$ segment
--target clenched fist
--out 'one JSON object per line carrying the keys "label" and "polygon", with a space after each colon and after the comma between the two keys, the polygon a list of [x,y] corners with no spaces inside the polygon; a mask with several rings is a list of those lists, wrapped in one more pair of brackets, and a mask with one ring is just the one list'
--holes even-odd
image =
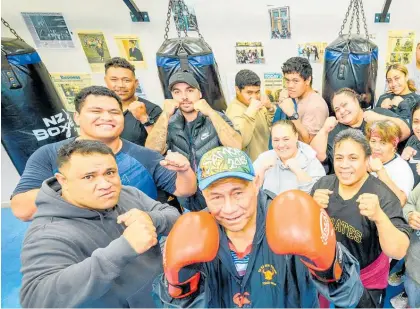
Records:
{"label": "clenched fist", "polygon": [[209,105],[205,99],[201,99],[194,103],[194,109],[199,112],[201,112],[204,116],[208,116],[214,111],[210,105]]}
{"label": "clenched fist", "polygon": [[375,194],[365,193],[360,195],[356,201],[359,205],[359,210],[361,215],[365,216],[371,221],[376,222],[381,219],[380,218],[382,214],[384,214],[380,206],[379,200],[377,195]]}
{"label": "clenched fist", "polygon": [[389,109],[393,107],[393,105],[390,98],[386,98],[388,99],[383,100],[381,104],[381,107],[387,109]]}
{"label": "clenched fist", "polygon": [[174,114],[176,110],[179,106],[179,102],[172,99],[166,99],[164,102],[163,106],[163,110],[167,115],[169,119],[173,114]]}
{"label": "clenched fist", "polygon": [[337,117],[332,116],[327,118],[323,126],[324,131],[327,133],[329,133],[337,126],[338,122],[336,118]]}
{"label": "clenched fist", "polygon": [[187,171],[190,167],[190,163],[186,157],[181,154],[177,152],[172,152],[169,150],[164,160],[161,161],[160,164],[169,170],[175,171],[178,172],[182,172]]}
{"label": "clenched fist", "polygon": [[279,102],[278,105],[285,114],[289,117],[290,117],[296,112],[295,110],[295,106],[293,101],[291,98],[287,98],[282,101]]}
{"label": "clenched fist", "polygon": [[264,108],[265,106],[267,110],[271,111],[275,108],[273,104],[271,102],[267,95],[263,94],[262,96],[261,94],[261,99],[260,99],[262,104],[263,104]]}
{"label": "clenched fist", "polygon": [[401,156],[404,160],[408,161],[412,158],[417,154],[417,151],[413,148],[409,146],[407,146],[403,151],[401,155]]}
{"label": "clenched fist", "polygon": [[327,208],[329,203],[329,198],[333,191],[326,189],[318,189],[314,192],[313,199],[323,208]]}
{"label": "clenched fist", "polygon": [[420,230],[420,213],[416,211],[414,211],[410,213],[408,218],[408,222],[411,228],[415,229],[416,230]]}
{"label": "clenched fist", "polygon": [[375,172],[375,173],[379,171],[384,168],[382,161],[378,158],[375,158],[371,156],[370,157],[368,161],[368,170],[371,172]]}
{"label": "clenched fist", "polygon": [[124,231],[123,235],[126,239],[132,248],[139,254],[141,254],[149,250],[149,249],[157,244],[157,238],[156,229],[149,215],[146,213],[138,209],[132,209],[122,215],[118,216],[117,221],[120,225],[122,223],[127,227]]}
{"label": "clenched fist", "polygon": [[260,100],[255,100],[257,99],[252,98],[249,105],[247,109],[247,113],[254,116],[264,105]]}
{"label": "clenched fist", "polygon": [[137,120],[143,123],[147,122],[148,118],[148,117],[145,105],[143,102],[135,101],[128,106],[128,109],[133,115]]}

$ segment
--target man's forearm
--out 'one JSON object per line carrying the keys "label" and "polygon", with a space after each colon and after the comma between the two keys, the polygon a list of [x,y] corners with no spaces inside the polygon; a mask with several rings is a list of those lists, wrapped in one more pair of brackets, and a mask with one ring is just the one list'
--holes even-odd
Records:
{"label": "man's forearm", "polygon": [[318,160],[322,162],[327,158],[326,151],[327,151],[328,137],[329,133],[327,133],[322,127],[321,129],[318,133],[312,140],[310,144],[311,147],[316,151]]}
{"label": "man's forearm", "polygon": [[150,133],[152,130],[154,126],[155,125],[151,125],[149,126],[144,126],[145,129],[148,134],[150,134]]}
{"label": "man's forearm", "polygon": [[232,128],[216,111],[210,113],[209,117],[213,124],[215,128],[219,138],[223,146],[226,146],[239,149],[242,149],[242,139],[241,135]]}
{"label": "man's forearm", "polygon": [[162,113],[150,132],[148,132],[148,136],[145,145],[148,148],[159,152],[162,154],[164,154],[166,150],[166,146],[168,129],[169,117],[164,111]]}
{"label": "man's forearm", "polygon": [[183,172],[178,172],[177,174],[176,181],[175,186],[176,184],[176,189],[174,193],[172,193],[176,196],[181,197],[187,197],[192,195],[196,193],[197,189],[197,182],[196,175],[190,167],[187,171]]}
{"label": "man's forearm", "polygon": [[11,208],[14,215],[19,219],[23,221],[28,221],[32,220],[33,216],[36,212],[37,208],[35,203],[36,197],[40,189],[35,189],[22,193],[16,194],[11,200]]}
{"label": "man's forearm", "polygon": [[396,259],[402,259],[406,254],[409,244],[409,239],[407,235],[396,228],[392,223],[386,214],[382,212],[381,219],[375,222],[378,230],[379,239],[382,251],[389,257]]}
{"label": "man's forearm", "polygon": [[307,130],[303,125],[299,119],[292,121],[296,127],[297,130],[299,134],[301,141],[307,144],[309,144],[310,143],[312,138]]}

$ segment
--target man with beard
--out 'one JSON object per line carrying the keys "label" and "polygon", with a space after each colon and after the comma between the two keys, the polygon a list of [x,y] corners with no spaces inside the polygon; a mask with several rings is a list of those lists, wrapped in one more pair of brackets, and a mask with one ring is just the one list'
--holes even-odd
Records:
{"label": "man with beard", "polygon": [[[231,122],[225,115],[214,110],[211,107],[202,97],[199,84],[192,74],[188,72],[177,72],[169,79],[169,86],[173,99],[165,100],[163,111],[146,141],[146,147],[164,154],[167,150],[179,152],[188,158],[194,171],[197,171],[198,164],[202,156],[208,151],[219,146],[227,146],[239,149],[242,147],[242,139],[240,134],[234,130]],[[189,210],[200,210],[206,207],[204,199],[199,189],[196,194],[185,201],[181,200],[181,204]]]}

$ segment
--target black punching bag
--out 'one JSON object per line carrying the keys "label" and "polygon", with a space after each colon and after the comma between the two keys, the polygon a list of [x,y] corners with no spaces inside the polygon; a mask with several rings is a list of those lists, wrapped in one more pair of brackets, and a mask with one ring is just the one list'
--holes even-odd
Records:
{"label": "black punching bag", "polygon": [[41,146],[69,138],[77,135],[71,117],[64,107],[47,70],[36,51],[26,43],[18,39],[2,38],[1,43],[2,54],[1,71],[1,134],[2,144],[20,175],[23,171],[30,155]]}
{"label": "black punching bag", "polygon": [[353,89],[362,96],[361,104],[363,108],[368,108],[373,106],[375,98],[375,93],[378,64],[378,48],[374,43],[359,35],[343,35],[327,46],[325,50],[325,55],[323,79],[323,96],[329,105],[334,92],[345,87]]}
{"label": "black punching bag", "polygon": [[165,36],[165,40],[157,52],[156,62],[158,68],[159,76],[166,100],[172,98],[170,91],[168,87],[170,77],[177,71],[188,71],[194,75],[200,86],[203,97],[209,104],[214,109],[218,111],[225,111],[227,107],[223,93],[217,64],[213,52],[200,33],[197,24],[196,27],[199,37],[188,37],[185,29],[189,28],[184,26],[184,31],[185,37],[181,37],[180,31],[178,28],[178,38],[168,39],[168,35],[171,13],[173,5],[178,5],[180,9],[175,13],[175,20],[189,20],[192,18],[184,18],[190,16],[187,8],[182,0],[169,0],[167,26]]}
{"label": "black punching bag", "polygon": [[[363,6],[363,0],[351,0],[343,23],[338,38],[326,47],[324,56],[323,89],[323,96],[329,106],[332,114],[330,102],[334,92],[342,88],[351,88],[361,95],[362,100],[361,104],[363,108],[372,108],[375,100],[375,93],[378,65],[378,48],[376,44],[369,40],[369,38]],[[342,34],[345,26],[352,12],[348,34]],[[365,35],[360,35],[360,21],[359,16],[361,16],[364,25]],[[357,34],[351,34],[354,20],[356,22]]]}

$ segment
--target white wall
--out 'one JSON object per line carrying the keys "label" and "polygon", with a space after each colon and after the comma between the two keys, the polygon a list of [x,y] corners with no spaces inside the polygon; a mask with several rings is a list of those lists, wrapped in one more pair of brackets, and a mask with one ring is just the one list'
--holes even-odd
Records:
{"label": "white wall", "polygon": [[[290,57],[296,56],[297,44],[301,42],[320,41],[332,42],[337,36],[349,2],[348,0],[213,0],[189,0],[194,6],[201,32],[206,40],[213,48],[219,67],[224,89],[226,94],[226,76],[244,68],[252,69],[258,73],[280,71],[282,63]],[[30,44],[35,46],[20,12],[62,12],[73,35],[76,48],[67,50],[49,49],[37,50],[50,72],[91,72],[76,34],[76,30],[99,30],[104,32],[112,56],[118,56],[118,50],[113,35],[132,34],[140,36],[143,53],[148,65],[148,69],[137,69],[137,75],[142,81],[148,98],[160,105],[163,97],[155,64],[155,53],[163,41],[168,0],[136,0],[139,9],[149,13],[151,23],[132,23],[128,10],[122,0],[73,0],[69,1],[45,0],[16,0],[2,2],[1,16]],[[387,45],[387,30],[415,30],[420,40],[420,14],[418,8],[419,0],[394,0],[390,8],[391,24],[374,24],[374,14],[381,12],[384,0],[364,0],[369,32],[376,34],[376,42],[379,47],[379,61],[378,87],[379,94],[384,88],[384,68]],[[267,5],[282,6],[290,5],[292,40],[270,40],[270,25]],[[238,41],[259,41],[263,42],[266,61],[265,65],[236,65],[234,44]],[[314,87],[321,90],[322,64],[314,64]],[[94,83],[103,84],[103,74],[93,74]],[[2,186],[2,201],[8,198],[10,188]],[[2,24],[2,36],[11,36],[7,29]],[[10,165],[2,158],[2,167]],[[174,26],[171,34],[175,36]]]}

